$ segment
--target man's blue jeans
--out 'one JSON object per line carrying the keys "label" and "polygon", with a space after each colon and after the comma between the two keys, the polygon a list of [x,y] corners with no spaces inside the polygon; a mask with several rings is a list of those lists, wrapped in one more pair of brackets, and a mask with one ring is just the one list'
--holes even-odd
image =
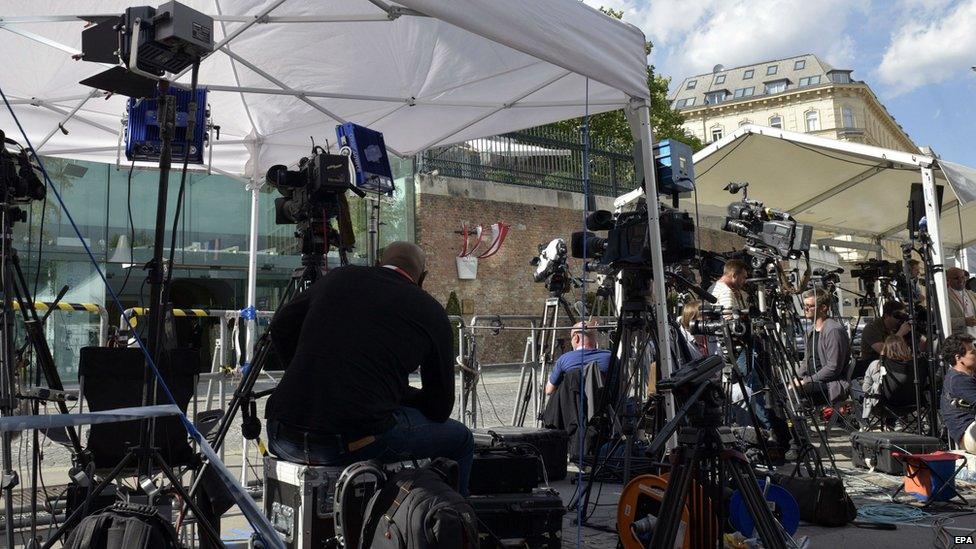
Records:
{"label": "man's blue jeans", "polygon": [[449,419],[442,423],[431,421],[415,408],[401,407],[393,413],[397,424],[387,432],[377,435],[374,442],[352,452],[347,450],[337,441],[333,443],[298,442],[278,437],[279,423],[273,420],[268,421],[269,447],[272,453],[285,460],[310,464],[339,466],[372,459],[377,459],[383,462],[393,462],[436,457],[444,457],[457,461],[459,468],[459,492],[467,497],[474,447],[473,437],[469,429],[456,420]]}

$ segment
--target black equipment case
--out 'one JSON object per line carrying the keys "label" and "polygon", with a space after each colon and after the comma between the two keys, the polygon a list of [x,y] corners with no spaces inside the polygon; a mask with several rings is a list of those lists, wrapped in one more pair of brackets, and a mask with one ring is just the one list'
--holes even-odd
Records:
{"label": "black equipment case", "polygon": [[486,429],[476,429],[472,431],[476,447],[485,448],[505,446],[514,447],[524,446],[536,450],[541,457],[545,467],[546,476],[548,481],[563,480],[567,475],[568,447],[568,433],[563,430],[528,427],[498,426]]}
{"label": "black equipment case", "polygon": [[338,547],[335,537],[334,504],[335,484],[345,467],[315,466],[289,462],[268,455],[265,459],[265,472],[263,502],[264,512],[289,549],[298,549]]}
{"label": "black equipment case", "polygon": [[478,496],[472,496],[466,499],[477,515],[480,544],[481,549],[497,549],[500,541],[517,540],[524,540],[524,546],[531,548],[558,549],[562,546],[561,534],[563,517],[566,510],[561,498],[554,490],[546,489],[527,494],[502,494]]}
{"label": "black equipment case", "polygon": [[855,432],[851,434],[852,454],[852,461],[855,467],[871,469],[893,475],[904,475],[904,467],[902,462],[892,456],[892,452],[922,454],[934,452],[943,448],[943,441],[939,438],[912,433],[896,432]]}
{"label": "black equipment case", "polygon": [[472,495],[481,495],[505,493],[527,493],[538,487],[542,472],[542,463],[537,452],[527,447],[510,447],[476,448],[470,476],[469,490]]}

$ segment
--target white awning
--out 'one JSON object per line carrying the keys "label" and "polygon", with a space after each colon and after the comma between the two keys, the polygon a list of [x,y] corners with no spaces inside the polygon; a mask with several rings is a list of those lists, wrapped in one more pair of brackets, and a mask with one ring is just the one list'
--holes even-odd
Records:
{"label": "white awning", "polygon": [[[949,190],[944,194],[941,220],[943,244],[954,248],[976,239],[976,170],[916,153],[909,153],[760,126],[747,125],[694,154],[698,201],[704,213],[724,216],[726,205],[741,198],[742,194],[732,195],[722,189],[730,182],[749,182],[749,196],[764,202],[766,206],[788,211],[799,221],[830,232],[876,238],[906,238],[908,214],[907,207],[912,183],[922,183],[920,168],[932,166],[937,185],[948,185]],[[694,201],[690,198],[682,201],[682,208],[694,208]]]}
{"label": "white awning", "polygon": [[[583,115],[622,108],[634,99],[647,99],[645,40],[640,30],[574,0],[450,0],[431,0],[314,2],[294,0],[190,0],[185,3],[216,18],[215,40],[222,47],[201,64],[200,83],[209,87],[213,121],[221,126],[221,138],[214,147],[214,167],[226,172],[260,179],[271,164],[292,164],[311,150],[310,136],[319,144],[335,141],[335,125],[348,120],[383,132],[389,149],[401,154],[412,154],[433,146],[459,142]],[[6,30],[0,43],[4,90],[40,153],[115,163],[125,98],[88,97],[92,90],[77,82],[104,70],[102,66],[70,58],[80,51],[83,22],[72,15],[119,15],[131,1],[39,1],[6,3],[0,10],[0,29]],[[0,111],[0,126],[13,138],[16,129],[8,113]]]}

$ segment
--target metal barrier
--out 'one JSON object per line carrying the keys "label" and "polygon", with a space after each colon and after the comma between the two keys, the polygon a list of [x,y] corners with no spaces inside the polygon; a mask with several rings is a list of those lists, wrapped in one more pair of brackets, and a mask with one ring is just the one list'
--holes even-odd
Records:
{"label": "metal barrier", "polygon": [[[49,302],[34,301],[34,307],[39,311],[46,311],[55,306],[58,311],[73,312],[86,312],[99,315],[99,344],[103,346],[107,345],[108,339],[108,314],[105,308],[98,304],[92,303],[87,303]],[[13,307],[15,311],[20,311],[20,306],[16,299],[13,303]]]}
{"label": "metal barrier", "polygon": [[[452,322],[458,322],[459,353],[457,361],[460,378],[457,419],[470,428],[476,427],[479,416],[477,385],[485,368],[520,367],[519,388],[511,422],[516,422],[516,412],[519,406],[529,403],[533,405],[534,417],[538,417],[543,408],[545,400],[545,382],[549,376],[548,365],[541,364],[539,344],[543,331],[568,332],[573,325],[542,327],[543,318],[535,315],[474,315],[465,327],[458,317],[451,317]],[[505,331],[528,332],[521,362],[495,363],[480,363],[477,353],[477,337],[479,331],[492,331],[496,335]],[[601,330],[615,328],[616,317],[593,317],[592,329]],[[507,325],[514,322],[528,325]]]}

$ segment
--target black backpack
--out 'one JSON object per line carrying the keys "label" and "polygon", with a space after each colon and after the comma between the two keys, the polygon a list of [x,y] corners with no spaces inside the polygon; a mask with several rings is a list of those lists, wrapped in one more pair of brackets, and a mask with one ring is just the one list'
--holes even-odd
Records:
{"label": "black backpack", "polygon": [[113,507],[85,517],[71,533],[64,544],[64,549],[178,549],[182,547],[178,540],[177,534],[172,524],[161,517],[155,508],[143,505],[124,503],[116,503]]}
{"label": "black backpack", "polygon": [[387,548],[406,549],[478,549],[477,520],[473,509],[456,490],[458,476],[456,463],[439,457],[424,467],[400,471],[372,496],[367,506],[359,544],[360,548],[383,549]]}

